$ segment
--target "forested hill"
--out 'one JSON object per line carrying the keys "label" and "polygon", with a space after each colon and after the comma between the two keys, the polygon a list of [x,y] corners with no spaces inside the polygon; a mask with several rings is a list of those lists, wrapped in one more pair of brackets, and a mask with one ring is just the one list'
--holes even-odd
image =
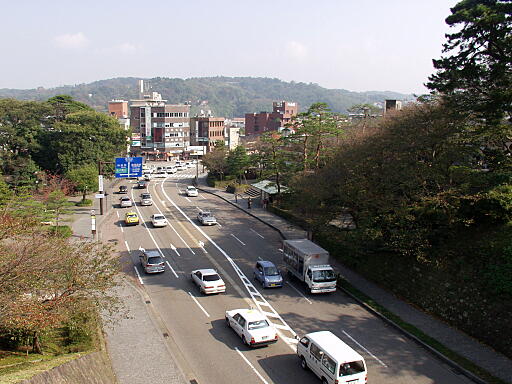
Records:
{"label": "forested hill", "polygon": [[[387,98],[391,98],[403,100],[411,100],[414,96],[387,91],[352,92],[340,89],[327,89],[312,83],[285,82],[278,79],[245,77],[209,77],[184,79],[159,77],[144,80],[150,91],[157,91],[170,103],[181,103],[187,101],[191,102],[193,114],[200,109],[211,110],[216,116],[231,117],[243,117],[245,113],[268,111],[272,110],[272,101],[285,100],[298,102],[302,111],[306,110],[313,102],[326,102],[334,112],[345,113],[348,108],[356,104],[382,102]],[[41,88],[27,90],[5,89],[0,89],[0,98],[13,98],[27,100],[44,100],[59,94],[70,94],[74,99],[88,104],[100,111],[106,110],[108,101],[115,99],[129,100],[138,98],[137,78],[116,78],[107,80],[101,80],[92,83],[58,87],[49,89]]]}

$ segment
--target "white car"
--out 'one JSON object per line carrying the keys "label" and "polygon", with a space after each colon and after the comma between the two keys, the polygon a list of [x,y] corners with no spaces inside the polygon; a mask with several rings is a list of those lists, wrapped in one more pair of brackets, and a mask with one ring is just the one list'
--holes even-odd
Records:
{"label": "white car", "polygon": [[278,335],[276,330],[272,323],[260,311],[252,309],[237,309],[235,310],[226,311],[225,316],[227,326],[233,329],[241,338],[243,343],[251,347],[263,346],[278,342]]}
{"label": "white car", "polygon": [[162,214],[154,214],[152,215],[151,216],[151,220],[153,227],[163,227],[167,226],[168,223],[166,217]]}
{"label": "white car", "polygon": [[186,195],[190,197],[197,197],[198,195],[198,190],[193,186],[187,186],[186,191]]}
{"label": "white car", "polygon": [[140,196],[140,205],[143,206],[151,206],[153,203],[151,196],[149,193],[142,193]]}
{"label": "white car", "polygon": [[225,283],[222,279],[214,269],[199,269],[191,272],[191,278],[194,283],[198,286],[200,291],[205,294],[218,293],[222,293],[226,291]]}
{"label": "white car", "polygon": [[152,174],[152,176],[155,178],[164,178],[168,177],[168,173],[164,170],[159,170]]}

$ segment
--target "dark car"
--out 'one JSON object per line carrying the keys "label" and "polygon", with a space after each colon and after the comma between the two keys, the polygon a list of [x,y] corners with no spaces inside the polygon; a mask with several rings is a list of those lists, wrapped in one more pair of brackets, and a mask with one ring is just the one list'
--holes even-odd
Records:
{"label": "dark car", "polygon": [[137,183],[137,187],[140,189],[148,188],[147,187],[148,184],[146,180],[139,180]]}
{"label": "dark car", "polygon": [[118,193],[121,194],[127,194],[128,192],[128,187],[125,185],[121,185],[120,187],[119,185],[119,189]]}

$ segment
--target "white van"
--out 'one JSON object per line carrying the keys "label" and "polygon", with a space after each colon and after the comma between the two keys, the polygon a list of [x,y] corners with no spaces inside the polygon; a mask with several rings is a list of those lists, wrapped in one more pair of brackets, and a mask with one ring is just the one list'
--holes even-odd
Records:
{"label": "white van", "polygon": [[362,384],[367,383],[367,371],[365,362],[362,356],[360,355],[331,332],[327,331],[316,332],[310,333],[301,338],[297,346],[297,354],[301,360],[301,365],[303,369],[310,369],[321,379],[323,384],[340,384],[344,383],[357,384]]}

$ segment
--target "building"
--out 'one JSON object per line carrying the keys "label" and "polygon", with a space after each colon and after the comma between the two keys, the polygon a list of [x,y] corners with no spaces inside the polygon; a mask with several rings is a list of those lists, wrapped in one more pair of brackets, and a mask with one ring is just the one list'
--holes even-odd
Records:
{"label": "building", "polygon": [[191,146],[202,146],[206,147],[204,153],[211,152],[215,146],[217,142],[225,142],[225,119],[222,117],[212,117],[211,112],[206,115],[204,113],[191,118],[190,119],[190,130],[191,134],[190,139]]}
{"label": "building", "polygon": [[298,104],[294,102],[282,101],[273,102],[273,111],[271,112],[250,113],[245,115],[245,135],[258,135],[268,131],[278,131],[291,121],[292,117],[298,114]]}
{"label": "building", "polygon": [[118,119],[122,119],[120,118],[126,119],[129,117],[128,112],[129,114],[128,105],[128,101],[120,100],[113,100],[108,103],[108,109],[109,115],[110,115],[117,118]]}
{"label": "building", "polygon": [[390,111],[399,110],[403,109],[402,108],[402,102],[398,100],[392,99],[386,99],[385,101],[383,114],[384,113],[385,114]]}
{"label": "building", "polygon": [[228,127],[225,129],[226,133],[225,143],[227,147],[231,150],[235,149],[236,147],[240,145],[240,128],[236,127]]}
{"label": "building", "polygon": [[153,92],[149,95],[145,95],[140,99],[130,101],[130,124],[133,133],[131,153],[146,156],[147,159],[162,160],[169,160],[173,157],[177,157],[183,154],[190,144],[190,134],[189,121],[190,105],[186,104],[167,104],[158,92]]}

